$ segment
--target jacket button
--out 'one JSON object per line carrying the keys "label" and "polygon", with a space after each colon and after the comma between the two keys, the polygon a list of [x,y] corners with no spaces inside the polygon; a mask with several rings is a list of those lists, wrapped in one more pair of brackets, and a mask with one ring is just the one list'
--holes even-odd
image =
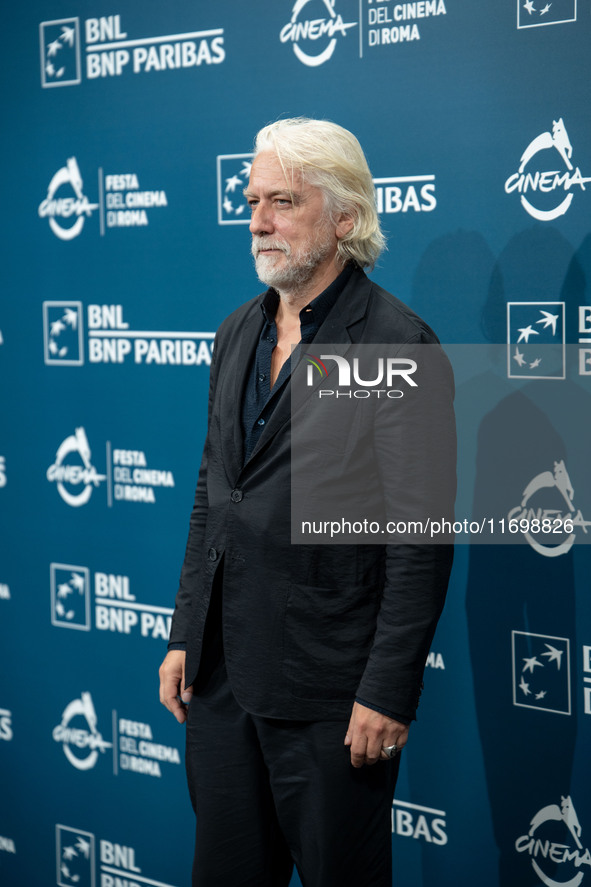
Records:
{"label": "jacket button", "polygon": [[218,554],[215,548],[210,548],[208,551],[208,559],[212,561],[216,560],[218,556]]}
{"label": "jacket button", "polygon": [[242,501],[243,495],[242,491],[237,489],[236,489],[231,492],[231,500],[236,503]]}

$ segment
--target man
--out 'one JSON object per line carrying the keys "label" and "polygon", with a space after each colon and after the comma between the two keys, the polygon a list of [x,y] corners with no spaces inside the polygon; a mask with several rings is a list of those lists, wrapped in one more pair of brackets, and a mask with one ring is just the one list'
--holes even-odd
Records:
{"label": "man", "polygon": [[[181,723],[187,719],[187,772],[197,823],[193,885],[287,886],[295,863],[305,887],[391,885],[390,813],[399,760],[418,701],[425,661],[444,599],[452,559],[448,546],[290,544],[290,390],[295,362],[289,355],[296,343],[438,343],[430,328],[403,304],[368,280],[361,267],[373,266],[384,244],[375,207],[373,182],[359,143],[350,132],[324,120],[282,120],[260,131],[246,197],[251,208],[252,251],[258,276],[270,289],[234,312],[218,330],[211,368],[208,429],[167,655],[160,669],[162,701]],[[446,363],[442,363],[438,415],[448,431],[452,423],[451,386]],[[446,473],[453,478],[455,465],[444,455]]]}

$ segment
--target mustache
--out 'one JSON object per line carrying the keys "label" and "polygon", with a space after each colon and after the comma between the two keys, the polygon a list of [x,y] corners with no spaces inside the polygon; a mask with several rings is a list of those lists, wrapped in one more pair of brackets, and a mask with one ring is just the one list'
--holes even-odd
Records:
{"label": "mustache", "polygon": [[264,236],[256,235],[252,235],[251,252],[254,258],[257,258],[261,250],[266,249],[274,249],[282,251],[288,256],[291,254],[291,249],[288,243],[279,240]]}

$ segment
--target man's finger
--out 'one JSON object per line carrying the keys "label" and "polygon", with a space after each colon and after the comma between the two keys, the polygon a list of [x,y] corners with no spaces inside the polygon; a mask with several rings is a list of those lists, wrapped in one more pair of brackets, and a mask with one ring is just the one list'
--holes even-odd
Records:
{"label": "man's finger", "polygon": [[181,651],[170,651],[165,658],[159,670],[160,680],[160,701],[174,716],[179,723],[184,723],[187,717],[186,706],[177,698],[181,692],[187,697],[186,701],[190,701],[191,689],[182,690],[184,682],[185,662],[185,654]]}
{"label": "man's finger", "polygon": [[179,723],[183,723],[186,719],[186,708],[178,699],[179,686],[178,682],[171,681],[163,681],[161,693],[161,701],[165,706],[175,717]]}
{"label": "man's finger", "polygon": [[367,737],[363,734],[358,732],[353,734],[351,745],[351,763],[356,769],[361,767],[366,763]]}

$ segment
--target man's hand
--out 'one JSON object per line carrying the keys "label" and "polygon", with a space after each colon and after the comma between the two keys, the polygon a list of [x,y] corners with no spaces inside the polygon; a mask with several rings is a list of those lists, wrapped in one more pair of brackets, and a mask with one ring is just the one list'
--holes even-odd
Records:
{"label": "man's hand", "polygon": [[[187,716],[187,706],[192,696],[192,688],[183,689],[185,680],[185,666],[186,652],[177,650],[173,650],[168,653],[159,669],[160,681],[160,701],[175,717],[179,723],[185,723]],[[182,702],[177,698],[180,694]]]}
{"label": "man's hand", "polygon": [[351,748],[351,762],[354,767],[358,768],[366,764],[371,765],[380,760],[388,760],[387,756],[382,750],[382,746],[388,747],[396,744],[400,750],[406,744],[408,737],[409,727],[376,711],[354,702],[352,714],[344,743]]}

